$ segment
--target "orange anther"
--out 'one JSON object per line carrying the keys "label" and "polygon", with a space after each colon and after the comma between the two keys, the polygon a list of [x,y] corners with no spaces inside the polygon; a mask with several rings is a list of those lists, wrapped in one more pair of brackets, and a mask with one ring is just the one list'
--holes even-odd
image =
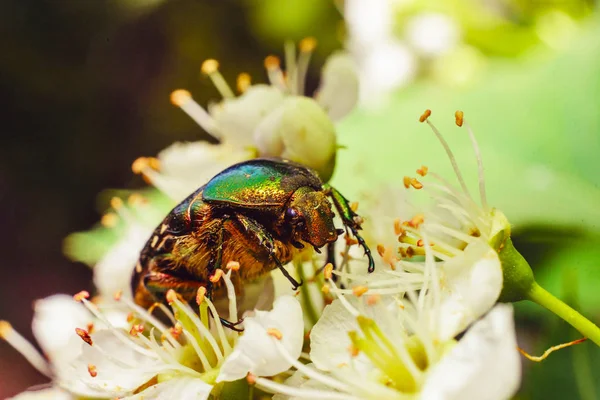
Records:
{"label": "orange anther", "polygon": [[180,89],[173,91],[170,96],[170,100],[173,105],[180,107],[182,106],[188,101],[192,98],[191,93],[188,91],[183,89]]}
{"label": "orange anther", "polygon": [[118,290],[120,291],[115,292],[113,296],[114,300],[116,301],[120,301],[121,297],[122,299],[122,294],[123,294],[122,290]]}
{"label": "orange anther", "polygon": [[420,117],[419,120],[421,122],[425,122],[431,114],[431,110],[430,109],[426,109]]}
{"label": "orange anther", "polygon": [[416,170],[416,173],[421,176],[423,177],[426,176],[426,175],[428,171],[428,167],[423,165],[424,166],[422,166]]}
{"label": "orange anther", "polygon": [[127,322],[131,322],[133,321],[135,317],[134,318],[134,314],[133,312],[129,312],[127,315],[126,320]]}
{"label": "orange anther", "polygon": [[406,232],[402,226],[401,220],[399,218],[394,220],[394,232],[397,236],[402,235]]}
{"label": "orange anther", "polygon": [[455,122],[457,126],[462,127],[464,120],[464,112],[462,111],[456,111],[455,114]]}
{"label": "orange anther", "polygon": [[168,303],[171,304],[177,300],[178,299],[178,295],[177,294],[173,289],[169,289],[167,292],[165,297]]}
{"label": "orange anther", "polygon": [[266,331],[268,335],[275,337],[277,340],[281,340],[283,336],[280,330],[279,330],[275,328],[268,328]]}
{"label": "orange anther", "polygon": [[313,51],[316,47],[317,43],[316,39],[313,37],[306,37],[300,41],[299,46],[301,52],[309,52]]}
{"label": "orange anther", "polygon": [[374,305],[380,302],[381,298],[382,297],[378,294],[373,294],[375,295],[371,295],[367,296],[366,301],[367,305]]}
{"label": "orange anther", "polygon": [[325,284],[326,285],[323,285],[321,289],[322,293],[326,294],[330,293],[330,289],[329,285]]}
{"label": "orange anther", "polygon": [[327,263],[324,268],[324,275],[325,279],[332,279],[333,271],[333,264],[331,263]]}
{"label": "orange anther", "polygon": [[422,214],[417,214],[409,221],[408,225],[414,228],[418,228],[424,221],[424,215]]}
{"label": "orange anther", "polygon": [[350,246],[355,245],[359,243],[358,240],[348,235],[346,235],[344,236],[347,247],[348,246]]}
{"label": "orange anther", "polygon": [[268,70],[276,69],[280,67],[280,59],[276,56],[272,55],[265,57],[264,64],[265,68]]}
{"label": "orange anther", "polygon": [[403,183],[405,188],[408,189],[410,186],[411,178],[407,176],[404,176],[403,179]]}
{"label": "orange anther", "polygon": [[248,373],[246,377],[248,384],[253,385],[256,383],[256,376],[250,373]]}
{"label": "orange anther", "polygon": [[110,201],[110,205],[113,209],[117,210],[123,207],[123,201],[121,198],[117,197],[112,197]]}
{"label": "orange anther", "polygon": [[204,300],[207,292],[207,289],[204,287],[199,287],[196,296],[196,302],[199,306]]}
{"label": "orange anther", "polygon": [[87,330],[89,334],[93,333],[94,329],[94,324],[91,322],[87,324]]}
{"label": "orange anther", "polygon": [[216,283],[222,278],[223,274],[223,270],[221,269],[217,269],[214,273],[214,274],[209,277],[209,281],[213,283]]}
{"label": "orange anther", "polygon": [[414,188],[418,190],[423,188],[423,184],[416,179],[417,178],[412,178],[410,181],[410,185]]}
{"label": "orange anther", "polygon": [[356,286],[352,289],[353,295],[355,295],[356,297],[360,297],[369,290],[367,286],[359,285],[360,286]]}
{"label": "orange anther", "polygon": [[229,270],[238,271],[240,268],[240,263],[236,261],[229,261],[226,266],[227,269]]}
{"label": "orange anther", "polygon": [[418,247],[422,247],[424,246],[424,242],[423,239],[419,239],[418,241],[417,239],[417,245]]}
{"label": "orange anther", "polygon": [[201,72],[204,74],[208,75],[213,73],[217,71],[219,67],[219,64],[217,60],[213,59],[207,59],[202,63],[201,68]]}
{"label": "orange anther", "polygon": [[91,346],[93,343],[92,339],[88,332],[85,330],[80,328],[76,328],[75,330],[77,335],[85,342],[89,345]]}
{"label": "orange anther", "polygon": [[385,253],[385,248],[382,244],[378,244],[376,249],[380,257],[383,257]]}
{"label": "orange anther", "polygon": [[237,78],[236,85],[237,89],[239,93],[244,93],[251,85],[251,76],[247,73],[240,73]]}
{"label": "orange anther", "polygon": [[349,206],[352,211],[355,212],[358,210],[359,203],[357,202],[353,202],[349,203]]}
{"label": "orange anther", "polygon": [[116,226],[118,224],[119,218],[117,214],[111,212],[111,213],[104,214],[101,219],[101,224],[105,227],[111,228]]}
{"label": "orange anther", "polygon": [[93,364],[88,364],[87,368],[89,373],[92,378],[95,378],[97,375],[97,369],[95,365]]}
{"label": "orange anther", "polygon": [[353,345],[350,345],[348,348],[348,350],[349,352],[352,357],[357,357],[359,355],[360,351],[358,348]]}
{"label": "orange anther", "polygon": [[78,302],[82,302],[84,299],[88,299],[90,296],[89,292],[88,292],[84,290],[79,292],[73,296],[73,299]]}

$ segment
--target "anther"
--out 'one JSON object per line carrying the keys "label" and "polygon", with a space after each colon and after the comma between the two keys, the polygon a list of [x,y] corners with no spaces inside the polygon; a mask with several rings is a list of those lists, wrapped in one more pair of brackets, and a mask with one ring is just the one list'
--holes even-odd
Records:
{"label": "anther", "polygon": [[404,176],[403,179],[403,183],[405,188],[408,189],[410,186],[411,178],[407,176]]}
{"label": "anther", "polygon": [[192,97],[190,92],[186,90],[182,89],[178,89],[178,90],[173,91],[170,96],[170,100],[172,104],[176,106],[181,107],[191,99]]}
{"label": "anther", "polygon": [[269,335],[276,338],[277,340],[281,340],[283,336],[280,330],[279,330],[275,328],[268,328],[266,331],[268,335]]}
{"label": "anther", "polygon": [[229,261],[226,265],[226,269],[230,270],[237,271],[240,269],[240,263],[236,261]]}
{"label": "anther", "polygon": [[223,275],[223,271],[222,269],[218,269],[216,270],[215,270],[214,274],[209,277],[209,281],[213,283],[217,283],[222,277]]}
{"label": "anther", "polygon": [[354,212],[356,212],[358,209],[359,203],[357,202],[350,202],[349,207],[350,205],[350,209]]}
{"label": "anther", "polygon": [[196,297],[196,302],[199,306],[204,301],[207,291],[206,287],[200,287],[197,292]]}
{"label": "anther", "polygon": [[217,71],[219,67],[219,64],[217,60],[213,59],[207,59],[202,63],[201,68],[201,72],[204,74],[209,75]]}
{"label": "anther", "polygon": [[423,188],[423,184],[416,179],[417,178],[412,178],[410,181],[410,185],[414,188],[418,190]]}
{"label": "anther", "polygon": [[87,368],[89,373],[92,378],[95,378],[97,375],[97,369],[95,365],[93,364],[88,364]]}
{"label": "anther", "polygon": [[251,85],[251,76],[247,73],[240,73],[237,78],[236,85],[237,89],[239,93],[244,93]]}
{"label": "anther", "polygon": [[348,348],[348,350],[351,356],[353,357],[357,357],[359,355],[360,351],[356,346],[352,345],[351,344]]}
{"label": "anther", "polygon": [[416,214],[408,223],[408,225],[414,228],[418,228],[424,221],[424,215],[422,214]]}
{"label": "anther", "polygon": [[167,292],[165,297],[168,303],[171,304],[177,300],[178,296],[176,292],[172,289],[169,289]]}
{"label": "anther", "polygon": [[360,286],[355,286],[352,290],[353,295],[357,297],[361,297],[364,294],[369,290],[367,286],[359,285]]}
{"label": "anther", "polygon": [[379,303],[381,299],[381,295],[377,294],[373,294],[375,295],[370,295],[366,297],[366,304],[370,306],[375,305]]}
{"label": "anther", "polygon": [[90,296],[89,292],[85,291],[81,291],[73,296],[73,299],[78,302],[82,302],[84,299],[88,299]]}
{"label": "anther", "polygon": [[148,203],[148,200],[140,194],[138,193],[134,193],[129,196],[127,200],[128,204],[132,206],[136,206],[143,205]]}
{"label": "anther", "polygon": [[359,243],[358,240],[348,235],[345,235],[344,238],[347,246],[350,246],[355,245]]}
{"label": "anther", "polygon": [[455,112],[455,122],[458,127],[462,127],[464,119],[464,112],[459,110]]}
{"label": "anther", "polygon": [[424,242],[423,239],[421,239],[417,240],[417,243],[416,243],[418,247],[422,247],[424,246]]}
{"label": "anther", "polygon": [[317,45],[317,40],[313,37],[306,37],[300,41],[299,46],[301,52],[311,52],[315,49]]}
{"label": "anther", "polygon": [[428,167],[423,165],[420,169],[419,167],[416,171],[417,174],[423,177],[426,176],[426,175],[428,171]]}
{"label": "anther", "polygon": [[89,345],[92,346],[93,344],[92,338],[86,330],[80,328],[76,328],[75,331],[78,336],[85,342]]}
{"label": "anther", "polygon": [[326,294],[330,293],[330,289],[329,285],[326,284],[322,286],[321,291],[322,293]]}
{"label": "anther", "polygon": [[115,292],[113,297],[115,301],[120,301],[122,297],[123,292],[121,291],[123,290],[118,290],[120,291]]}
{"label": "anther", "polygon": [[112,197],[110,201],[110,205],[113,209],[117,210],[123,207],[123,201],[121,198],[117,197]]}
{"label": "anther", "polygon": [[181,323],[177,322],[174,327],[171,327],[169,331],[170,331],[171,336],[176,339],[178,339],[183,332],[183,327]]}
{"label": "anther", "polygon": [[129,323],[133,321],[135,317],[134,318],[134,313],[132,312],[130,312],[127,314],[126,321]]}
{"label": "anther", "polygon": [[270,55],[266,57],[264,61],[264,65],[267,70],[272,70],[277,69],[279,68],[281,63],[279,58],[278,57],[273,55]]}
{"label": "anther", "polygon": [[109,212],[111,213],[104,214],[101,219],[101,223],[104,227],[111,228],[115,227],[118,223],[119,219],[118,215],[115,213]]}
{"label": "anther", "polygon": [[430,109],[426,109],[420,117],[419,120],[422,123],[426,121],[429,117],[431,115],[431,111]]}
{"label": "anther", "polygon": [[331,263],[327,263],[324,268],[324,276],[326,280],[332,279],[333,271],[333,264]]}
{"label": "anther", "polygon": [[377,251],[380,257],[383,257],[385,253],[385,248],[382,244],[378,244],[377,247]]}
{"label": "anther", "polygon": [[92,334],[94,330],[95,327],[93,323],[91,322],[87,324],[87,332],[90,334]]}
{"label": "anther", "polygon": [[256,383],[256,376],[250,373],[248,373],[246,377],[248,384],[253,385]]}
{"label": "anther", "polygon": [[399,236],[405,234],[405,231],[403,227],[400,219],[395,219],[394,222],[394,231],[395,235]]}
{"label": "anther", "polygon": [[135,337],[136,336],[139,334],[143,333],[143,332],[145,328],[142,324],[136,324],[132,326],[129,333],[130,333],[130,335]]}
{"label": "anther", "polygon": [[0,338],[5,338],[11,333],[13,329],[11,324],[8,321],[0,320]]}

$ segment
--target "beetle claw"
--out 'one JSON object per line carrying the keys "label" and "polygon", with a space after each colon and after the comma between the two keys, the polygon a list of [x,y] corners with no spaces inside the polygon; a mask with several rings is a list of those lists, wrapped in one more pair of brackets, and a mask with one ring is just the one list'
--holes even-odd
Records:
{"label": "beetle claw", "polygon": [[237,332],[241,332],[245,329],[237,327],[242,323],[243,323],[244,319],[242,318],[235,322],[232,322],[228,320],[223,318],[219,318],[223,326],[224,326],[232,330]]}
{"label": "beetle claw", "polygon": [[315,251],[319,254],[321,254],[321,251],[318,247],[314,246],[313,246]]}

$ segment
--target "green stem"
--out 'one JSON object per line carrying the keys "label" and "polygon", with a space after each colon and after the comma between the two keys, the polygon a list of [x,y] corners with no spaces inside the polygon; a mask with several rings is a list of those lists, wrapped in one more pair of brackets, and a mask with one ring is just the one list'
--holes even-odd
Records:
{"label": "green stem", "polygon": [[534,281],[526,295],[528,299],[544,307],[564,320],[576,329],[585,337],[593,341],[596,345],[600,346],[600,328],[586,318],[578,312],[562,301],[551,294]]}
{"label": "green stem", "polygon": [[319,314],[316,310],[313,302],[310,295],[310,289],[309,287],[311,283],[307,281],[305,276],[302,262],[295,262],[295,267],[299,277],[301,281],[304,281],[304,284],[300,286],[300,299],[303,306],[302,308],[306,314],[307,317],[311,325],[309,328],[315,325],[319,318]]}

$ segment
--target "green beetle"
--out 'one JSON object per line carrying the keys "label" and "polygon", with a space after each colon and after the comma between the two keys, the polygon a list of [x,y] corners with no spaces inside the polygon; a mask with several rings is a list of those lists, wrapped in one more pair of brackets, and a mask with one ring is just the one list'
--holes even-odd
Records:
{"label": "green beetle", "polygon": [[[143,249],[132,277],[132,287],[136,303],[148,308],[156,302],[164,302],[167,290],[174,289],[187,301],[193,300],[199,287],[206,287],[208,296],[216,298],[225,297],[225,289],[209,281],[215,270],[234,260],[242,267],[232,277],[238,289],[242,289],[243,283],[254,279],[278,267],[296,289],[300,284],[282,267],[307,245],[312,246],[318,253],[321,247],[328,245],[327,261],[334,263],[334,243],[339,235],[349,230],[364,249],[369,263],[369,272],[374,271],[374,262],[370,250],[358,232],[361,228],[361,219],[351,208],[347,200],[335,189],[322,181],[314,171],[300,164],[280,159],[254,159],[231,166],[214,177],[175,207],[155,230]],[[332,203],[337,211],[346,229],[335,229],[333,219]]]}

